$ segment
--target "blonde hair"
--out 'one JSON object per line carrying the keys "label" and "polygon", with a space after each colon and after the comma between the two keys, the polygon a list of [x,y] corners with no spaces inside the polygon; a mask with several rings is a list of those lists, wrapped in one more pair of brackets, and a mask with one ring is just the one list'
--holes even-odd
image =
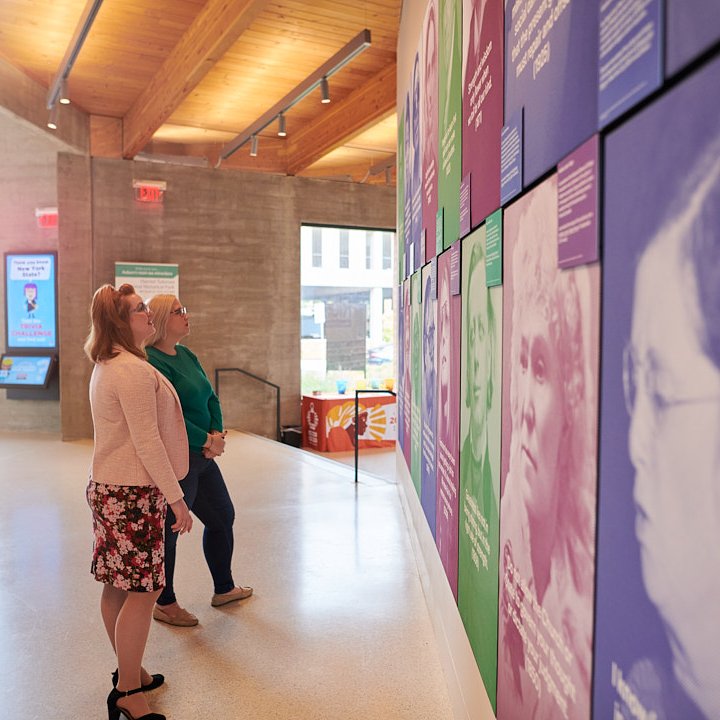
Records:
{"label": "blonde hair", "polygon": [[146,360],[146,353],[136,345],[129,322],[131,310],[127,297],[136,293],[134,287],[129,284],[123,284],[117,290],[111,284],[106,284],[97,289],[93,297],[90,310],[91,326],[90,332],[84,346],[85,352],[92,362],[96,363],[116,357],[119,353],[118,347]]}
{"label": "blonde hair", "polygon": [[152,313],[153,321],[155,328],[155,334],[146,342],[146,346],[152,346],[166,339],[167,335],[167,324],[173,304],[177,301],[176,296],[171,294],[159,294],[150,298],[147,302],[147,304]]}

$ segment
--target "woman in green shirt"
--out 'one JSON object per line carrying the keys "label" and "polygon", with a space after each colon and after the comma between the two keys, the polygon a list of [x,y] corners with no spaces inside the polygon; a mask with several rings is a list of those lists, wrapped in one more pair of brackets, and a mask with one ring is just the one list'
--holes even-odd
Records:
{"label": "woman in green shirt", "polygon": [[[234,507],[220,469],[214,459],[224,452],[225,438],[220,403],[197,357],[179,341],[189,334],[189,322],[187,310],[174,295],[156,295],[147,303],[151,310],[156,331],[146,347],[149,362],[172,383],[180,400],[189,440],[189,473],[180,483],[189,508],[203,524],[203,550],[214,584],[214,594],[210,603],[215,607],[247,598],[253,593],[252,587],[239,587],[234,584],[232,569]],[[198,624],[197,617],[179,605],[174,592],[173,581],[176,553],[177,533],[172,531],[173,515],[169,511],[165,529],[165,565],[166,585],[155,605],[153,615],[156,620],[179,626],[193,626]]]}

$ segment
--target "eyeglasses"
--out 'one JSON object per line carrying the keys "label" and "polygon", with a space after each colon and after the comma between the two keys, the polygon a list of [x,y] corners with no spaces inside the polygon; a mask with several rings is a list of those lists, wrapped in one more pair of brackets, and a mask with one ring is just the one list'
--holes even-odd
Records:
{"label": "eyeglasses", "polygon": [[174,310],[170,311],[170,315],[171,314],[183,317],[187,315],[189,313],[188,312],[187,308],[183,306]]}
{"label": "eyeglasses", "polygon": [[142,302],[140,302],[137,306],[132,312],[135,313],[148,313],[151,311],[150,310],[146,303]]}
{"label": "eyeglasses", "polygon": [[631,418],[636,408],[639,390],[647,397],[651,405],[653,414],[656,420],[666,411],[670,408],[684,405],[717,402],[718,398],[717,394],[712,394],[681,397],[673,395],[662,387],[663,372],[653,354],[648,353],[643,361],[638,356],[637,350],[628,343],[623,352],[623,388],[626,409]]}

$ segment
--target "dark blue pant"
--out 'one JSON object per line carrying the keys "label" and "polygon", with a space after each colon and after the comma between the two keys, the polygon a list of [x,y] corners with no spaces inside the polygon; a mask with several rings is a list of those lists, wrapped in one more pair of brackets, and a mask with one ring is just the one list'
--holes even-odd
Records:
{"label": "dark blue pant", "polygon": [[[195,452],[190,452],[188,475],[180,482],[187,506],[204,525],[203,538],[203,549],[207,564],[213,579],[215,593],[229,592],[234,586],[231,569],[231,564],[233,549],[233,524],[235,516],[234,507],[221,472],[215,461]],[[174,512],[168,507],[165,528],[165,563],[166,585],[157,601],[158,605],[169,605],[176,601],[173,583],[178,533],[172,531],[171,526],[175,521]]]}

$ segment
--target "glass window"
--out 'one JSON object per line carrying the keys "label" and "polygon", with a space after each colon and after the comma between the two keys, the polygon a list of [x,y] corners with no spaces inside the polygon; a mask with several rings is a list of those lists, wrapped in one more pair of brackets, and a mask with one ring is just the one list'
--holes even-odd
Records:
{"label": "glass window", "polygon": [[312,267],[317,268],[322,267],[322,232],[321,228],[315,227],[312,230]]}
{"label": "glass window", "polygon": [[339,235],[339,268],[349,268],[349,230],[340,230]]}
{"label": "glass window", "polygon": [[370,232],[366,232],[366,269],[372,269],[373,265],[373,234]]}
{"label": "glass window", "polygon": [[390,269],[392,265],[392,233],[383,232],[382,237],[383,254],[382,267],[384,269]]}

